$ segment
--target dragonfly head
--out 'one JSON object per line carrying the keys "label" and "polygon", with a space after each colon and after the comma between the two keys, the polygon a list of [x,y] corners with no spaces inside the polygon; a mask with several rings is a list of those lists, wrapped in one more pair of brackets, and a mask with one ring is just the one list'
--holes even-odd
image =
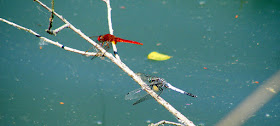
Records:
{"label": "dragonfly head", "polygon": [[99,35],[97,39],[99,42],[103,40],[103,36],[101,35],[100,36]]}

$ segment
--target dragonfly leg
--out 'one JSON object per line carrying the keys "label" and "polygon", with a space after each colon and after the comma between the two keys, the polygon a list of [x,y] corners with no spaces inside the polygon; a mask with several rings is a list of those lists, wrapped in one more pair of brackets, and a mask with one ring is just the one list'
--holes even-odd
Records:
{"label": "dragonfly leg", "polygon": [[92,47],[91,47],[85,52],[87,52],[92,49],[94,48]]}
{"label": "dragonfly leg", "polygon": [[[85,52],[85,53],[91,50],[92,49],[94,49],[93,45],[92,47],[91,47],[86,51]],[[97,56],[93,56],[91,59],[91,60],[95,58]],[[98,52],[97,51],[97,53],[98,53]]]}
{"label": "dragonfly leg", "polygon": [[[106,42],[104,48],[107,52],[108,51],[110,47],[109,42]],[[102,57],[104,57],[104,53],[103,52]]]}
{"label": "dragonfly leg", "polygon": [[[98,56],[95,56],[101,52],[99,51],[97,51],[96,55],[91,58],[91,60],[92,60]],[[104,47],[103,46],[103,43],[105,42],[103,42],[99,44],[101,45],[100,46]]]}

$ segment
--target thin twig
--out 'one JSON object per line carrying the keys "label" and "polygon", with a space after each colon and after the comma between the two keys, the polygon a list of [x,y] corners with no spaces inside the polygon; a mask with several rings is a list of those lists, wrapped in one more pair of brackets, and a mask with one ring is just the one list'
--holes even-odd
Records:
{"label": "thin twig", "polygon": [[[67,24],[69,24],[69,28],[71,29],[78,34],[84,39],[90,43],[104,54],[104,56],[105,56],[118,66],[131,77],[148,93],[159,103],[162,105],[170,112],[182,123],[185,125],[195,126],[194,125],[194,124],[183,115],[167,102],[159,96],[151,89],[147,85],[146,83],[142,81],[140,77],[138,76],[122,62],[114,57],[111,53],[106,52],[100,45],[96,43],[83,33],[79,30],[76,28],[60,15],[55,12],[53,12],[54,14],[64,22]],[[38,0],[34,0],[49,11],[51,12],[52,10],[44,4]],[[40,35],[36,33],[33,34],[37,36],[38,37],[40,37]],[[66,48],[62,45],[60,45],[61,48]],[[32,33],[34,31],[30,30],[28,32]],[[1,17],[0,19],[2,19]],[[8,24],[10,24],[9,22]],[[54,45],[56,45],[55,43]]]}
{"label": "thin twig", "polygon": [[[107,7],[108,17],[108,21],[109,31],[111,35],[113,35],[113,31],[114,31],[112,27],[111,11],[112,9],[110,5],[110,0],[102,0],[106,3]],[[112,45],[115,57],[119,60],[121,60],[118,54],[116,44],[115,42],[112,42]]]}
{"label": "thin twig", "polygon": [[111,35],[113,35],[113,31],[114,31],[112,27],[111,13],[112,7],[111,9],[110,2],[109,0],[102,0],[107,4],[108,16],[108,21],[109,31]]}
{"label": "thin twig", "polygon": [[65,24],[60,27],[52,31],[52,33],[56,36],[58,32],[59,32],[65,28],[69,27],[69,24]]}
{"label": "thin twig", "polygon": [[52,0],[51,5],[52,3],[52,10],[51,15],[49,19],[49,26],[47,30],[45,31],[48,33],[52,35],[56,35],[54,34],[53,34],[52,30],[51,32],[52,24],[54,16],[53,11],[54,13],[54,0]]}

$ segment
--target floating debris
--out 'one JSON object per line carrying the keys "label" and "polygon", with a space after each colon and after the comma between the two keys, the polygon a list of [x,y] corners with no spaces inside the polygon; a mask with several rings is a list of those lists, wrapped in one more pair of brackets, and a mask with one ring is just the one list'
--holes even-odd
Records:
{"label": "floating debris", "polygon": [[43,49],[43,46],[48,45],[48,43],[42,39],[40,39],[39,44],[39,49]]}
{"label": "floating debris", "polygon": [[102,125],[103,124],[102,121],[98,121],[96,122],[98,125]]}
{"label": "floating debris", "polygon": [[162,45],[162,43],[157,43],[156,46],[158,46]]}
{"label": "floating debris", "polygon": [[194,103],[186,103],[188,104],[184,104],[187,105],[192,105]]}
{"label": "floating debris", "polygon": [[256,81],[252,80],[251,83],[254,84],[259,84],[259,81]]}
{"label": "floating debris", "polygon": [[206,1],[199,1],[199,3],[201,6],[206,4]]}
{"label": "floating debris", "polygon": [[151,123],[153,121],[150,120],[146,120],[146,123]]}

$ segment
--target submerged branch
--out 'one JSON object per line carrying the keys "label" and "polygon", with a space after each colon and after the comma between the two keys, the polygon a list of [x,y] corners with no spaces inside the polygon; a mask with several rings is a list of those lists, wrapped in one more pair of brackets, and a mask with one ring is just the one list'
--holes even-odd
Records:
{"label": "submerged branch", "polygon": [[164,120],[163,120],[159,122],[154,124],[152,123],[148,125],[151,126],[157,126],[167,124],[169,124],[177,126],[185,126],[179,123],[172,122]]}

